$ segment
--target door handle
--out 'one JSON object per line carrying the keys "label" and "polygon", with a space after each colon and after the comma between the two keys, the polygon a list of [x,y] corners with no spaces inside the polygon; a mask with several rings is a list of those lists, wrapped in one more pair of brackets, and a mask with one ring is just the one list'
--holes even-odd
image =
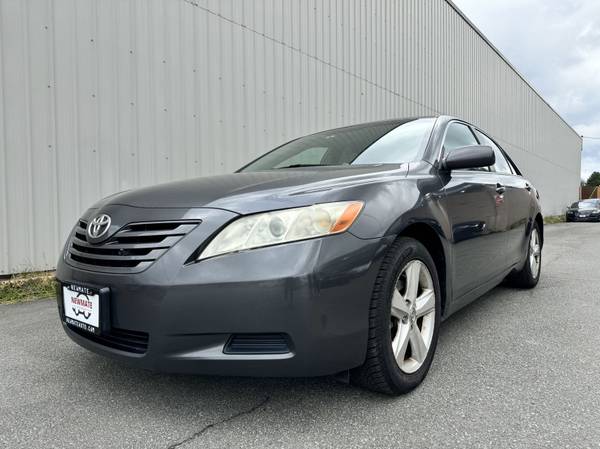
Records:
{"label": "door handle", "polygon": [[501,195],[505,193],[506,189],[507,188],[503,185],[499,183],[497,183],[496,186],[496,192]]}

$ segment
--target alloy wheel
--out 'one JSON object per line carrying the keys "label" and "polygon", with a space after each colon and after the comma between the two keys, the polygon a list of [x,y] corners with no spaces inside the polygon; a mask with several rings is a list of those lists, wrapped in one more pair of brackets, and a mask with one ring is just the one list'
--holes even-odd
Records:
{"label": "alloy wheel", "polygon": [[541,248],[539,234],[535,227],[532,231],[530,238],[529,258],[530,270],[533,277],[537,278],[539,274],[541,258]]}
{"label": "alloy wheel", "polygon": [[390,326],[391,330],[392,349],[397,363],[402,371],[409,374],[418,370],[423,364],[428,354],[432,341],[434,331],[436,302],[434,285],[430,271],[421,260],[412,260],[404,268],[397,279],[392,297]]}

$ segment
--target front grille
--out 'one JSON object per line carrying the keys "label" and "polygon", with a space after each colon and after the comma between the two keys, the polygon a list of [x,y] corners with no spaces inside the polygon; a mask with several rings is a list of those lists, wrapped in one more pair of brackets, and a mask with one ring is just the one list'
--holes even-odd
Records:
{"label": "front grille", "polygon": [[93,334],[80,329],[74,326],[67,325],[71,331],[94,342],[114,349],[137,354],[143,354],[147,351],[148,345],[149,337],[148,333],[129,330],[113,328],[107,333],[100,335]]}
{"label": "front grille", "polygon": [[284,334],[235,334],[230,337],[224,349],[224,353],[229,354],[285,354],[290,352],[288,341],[288,337]]}
{"label": "front grille", "polygon": [[177,221],[130,223],[122,228],[106,241],[99,244],[89,243],[86,235],[87,222],[80,220],[71,238],[67,256],[69,263],[75,266],[96,271],[101,271],[115,273],[129,273],[140,272],[147,268],[177,242],[197,226],[199,222]]}

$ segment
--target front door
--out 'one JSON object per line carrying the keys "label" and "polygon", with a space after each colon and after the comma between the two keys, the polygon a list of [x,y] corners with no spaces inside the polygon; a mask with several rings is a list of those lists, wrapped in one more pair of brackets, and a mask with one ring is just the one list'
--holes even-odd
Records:
{"label": "front door", "polygon": [[[502,190],[498,185],[497,175],[486,166],[479,169],[458,170],[442,175],[445,186],[443,204],[452,228],[453,256],[452,254],[453,298],[458,299],[501,273],[505,269],[506,261],[505,246],[506,242],[507,216]],[[443,156],[460,147],[479,144],[472,130],[464,124],[457,122],[451,122],[447,129],[443,146]]]}
{"label": "front door", "polygon": [[459,298],[502,272],[505,267],[505,240],[506,218],[505,207],[498,192],[495,174],[487,171],[465,170],[452,172],[445,188],[444,206],[452,227],[453,253],[453,297]]}

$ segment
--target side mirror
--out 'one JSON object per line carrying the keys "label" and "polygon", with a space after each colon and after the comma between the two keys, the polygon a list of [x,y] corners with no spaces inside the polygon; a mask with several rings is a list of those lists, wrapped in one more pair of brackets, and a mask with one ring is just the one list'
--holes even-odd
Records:
{"label": "side mirror", "polygon": [[490,146],[476,145],[472,145],[454,149],[442,160],[442,168],[446,170],[450,170],[474,168],[478,168],[491,166],[495,164],[495,155],[493,150]]}

